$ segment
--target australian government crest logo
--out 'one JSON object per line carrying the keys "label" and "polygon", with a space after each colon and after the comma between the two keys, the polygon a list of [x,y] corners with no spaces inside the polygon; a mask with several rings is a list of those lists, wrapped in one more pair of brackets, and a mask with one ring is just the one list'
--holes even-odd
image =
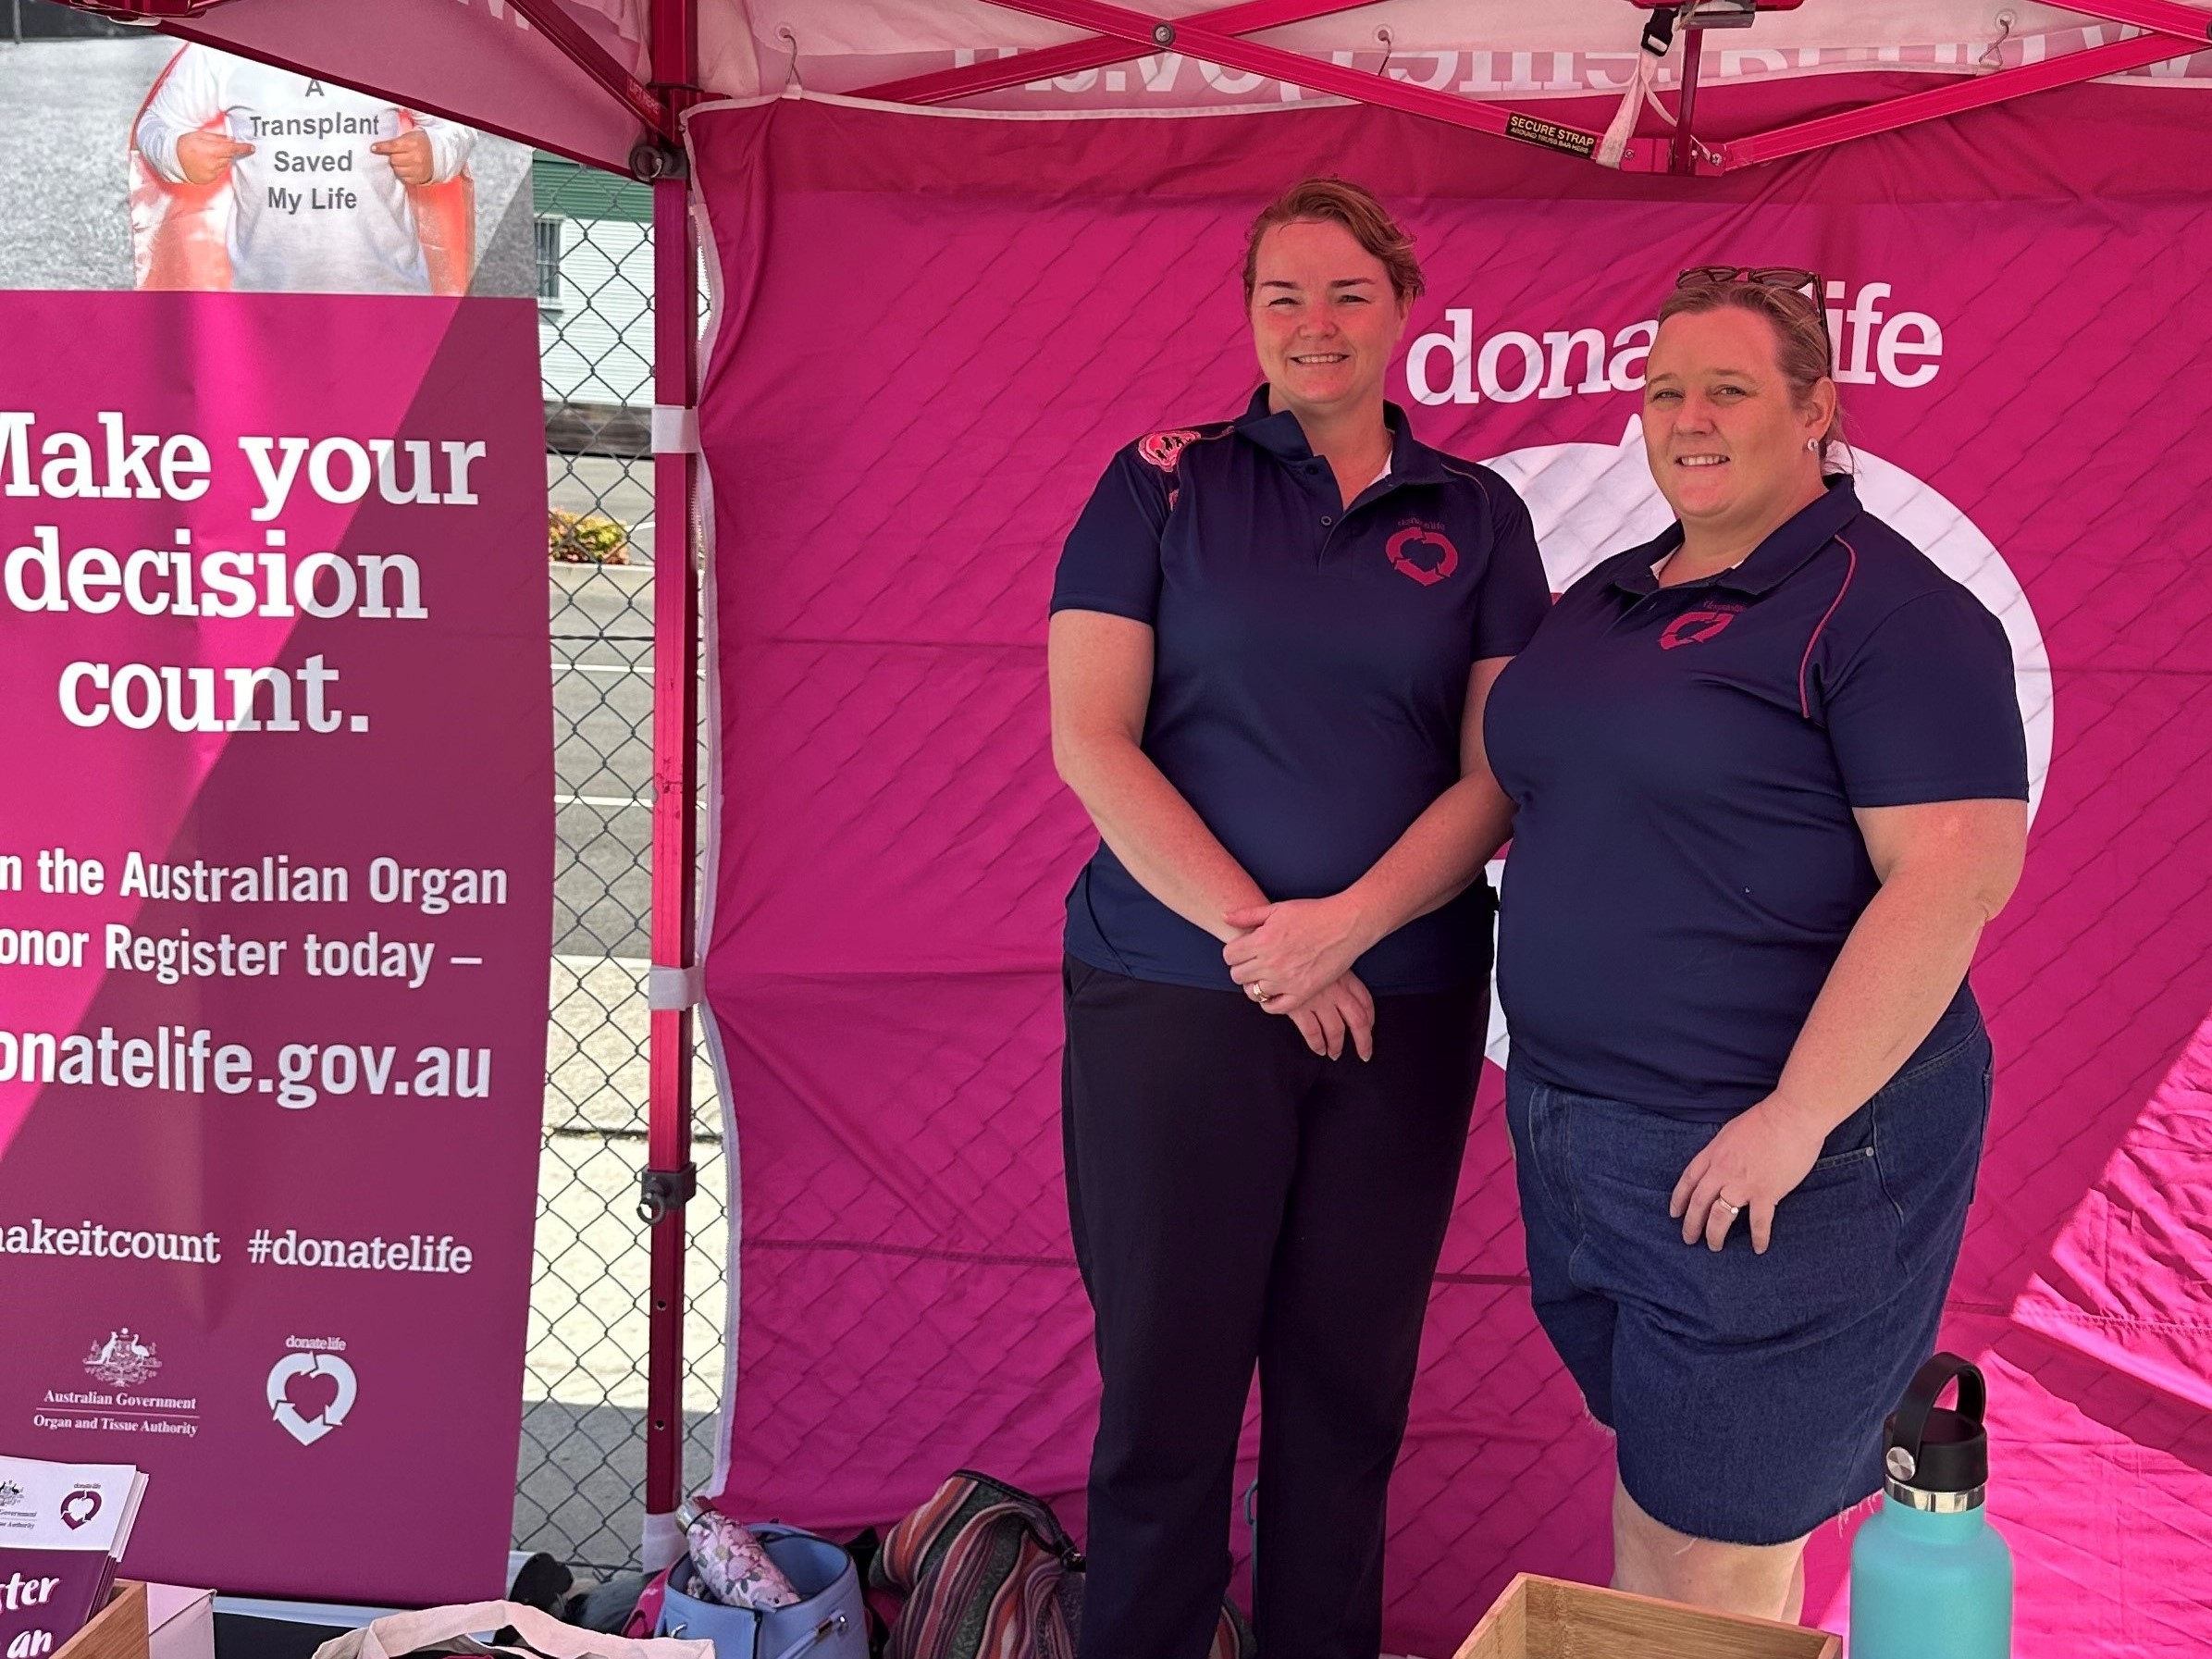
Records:
{"label": "australian government crest logo", "polygon": [[117,1388],[134,1388],[153,1378],[163,1367],[154,1345],[126,1327],[112,1331],[105,1342],[95,1346],[83,1362],[84,1368],[91,1377]]}
{"label": "australian government crest logo", "polygon": [[0,1480],[0,1510],[21,1507],[24,1494],[20,1485],[11,1480]]}

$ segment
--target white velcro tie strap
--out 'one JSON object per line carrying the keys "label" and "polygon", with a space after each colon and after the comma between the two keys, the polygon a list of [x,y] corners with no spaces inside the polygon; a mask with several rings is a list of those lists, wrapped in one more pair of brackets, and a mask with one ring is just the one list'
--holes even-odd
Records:
{"label": "white velcro tie strap", "polygon": [[653,453],[697,453],[699,449],[698,419],[696,407],[657,404],[651,407],[650,425],[650,445]]}
{"label": "white velcro tie strap", "polygon": [[1592,156],[1599,165],[1619,169],[1643,108],[1650,107],[1669,126],[1674,125],[1674,117],[1658,100],[1654,84],[1660,68],[1671,47],[1671,41],[1662,43],[1649,28],[1640,43],[1629,85],[1613,118]]}
{"label": "white velcro tie strap", "polygon": [[684,967],[652,964],[649,969],[647,990],[649,1009],[653,1011],[681,1010],[698,1005],[703,998],[703,981],[700,968],[697,965]]}
{"label": "white velcro tie strap", "polygon": [[677,1516],[649,1513],[643,1518],[641,1544],[641,1564],[648,1574],[656,1573],[672,1566],[685,1555],[687,1546],[686,1531]]}

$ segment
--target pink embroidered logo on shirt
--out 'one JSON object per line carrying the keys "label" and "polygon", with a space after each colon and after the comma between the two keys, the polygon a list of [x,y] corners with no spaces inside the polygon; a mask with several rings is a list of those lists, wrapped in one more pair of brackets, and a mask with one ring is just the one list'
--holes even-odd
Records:
{"label": "pink embroidered logo on shirt", "polygon": [[1412,523],[1390,536],[1385,549],[1392,567],[1424,586],[1433,585],[1450,576],[1456,568],[1460,558],[1455,548],[1439,527]]}
{"label": "pink embroidered logo on shirt", "polygon": [[1160,470],[1172,473],[1176,468],[1178,458],[1182,450],[1202,435],[1194,429],[1177,429],[1147,435],[1137,443],[1137,452],[1141,459]]}
{"label": "pink embroidered logo on shirt", "polygon": [[1686,612],[1673,620],[1662,633],[1659,642],[1662,650],[1673,650],[1679,646],[1701,643],[1710,640],[1726,628],[1744,607],[1738,605],[1712,607]]}

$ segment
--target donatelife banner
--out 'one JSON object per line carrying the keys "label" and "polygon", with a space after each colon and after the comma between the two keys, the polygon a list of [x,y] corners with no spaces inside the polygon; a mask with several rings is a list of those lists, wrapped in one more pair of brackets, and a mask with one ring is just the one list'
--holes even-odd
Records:
{"label": "donatelife banner", "polygon": [[153,1478],[128,1571],[235,1591],[387,1602],[467,1600],[501,1590],[515,1467],[550,957],[552,757],[535,308],[515,301],[75,292],[0,294],[0,707],[6,772],[0,822],[0,1447],[52,1459],[138,1463]]}
{"label": "donatelife banner", "polygon": [[[1554,587],[1665,522],[1634,433],[1651,316],[1678,268],[1706,262],[1807,265],[1824,274],[1865,501],[1981,596],[2008,626],[2039,779],[2025,882],[1986,939],[1976,979],[1996,1040],[1996,1104],[1946,1340],[1990,1372],[1995,1515],[2019,1553],[2021,1654],[2195,1655],[2212,1644],[2212,545],[2203,437],[2212,427],[2212,126],[2203,94],[2091,87],[1721,180],[1641,180],[1378,110],[1337,107],[1176,119],[991,118],[792,99],[697,112],[691,125],[730,301],[709,370],[701,431],[716,488],[722,806],[707,979],[742,1137],[742,1294],[723,1489],[739,1510],[833,1528],[895,1519],[965,1464],[1052,1494],[1075,1523],[1095,1405],[1087,1309],[1068,1246],[1057,1121],[1059,903],[1093,835],[1049,763],[1044,617],[1057,546],[1113,450],[1144,433],[1235,415],[1257,380],[1237,283],[1246,225],[1287,181],[1325,171],[1366,180],[1405,217],[1428,277],[1386,385],[1427,442],[1500,465],[1528,499]],[[1391,1502],[1390,1650],[1451,1653],[1514,1569],[1604,1580],[1613,1458],[1533,1320],[1494,1067],[1480,1096]],[[1844,1531],[1825,1528],[1809,1561],[1809,1618],[1841,1627]]]}

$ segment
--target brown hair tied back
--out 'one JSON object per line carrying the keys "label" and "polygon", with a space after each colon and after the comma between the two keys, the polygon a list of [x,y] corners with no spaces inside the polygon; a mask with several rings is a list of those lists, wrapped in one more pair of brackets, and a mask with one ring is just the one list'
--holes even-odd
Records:
{"label": "brown hair tied back", "polygon": [[[1721,267],[1705,267],[1684,274],[1658,311],[1659,325],[1674,316],[1704,314],[1726,308],[1744,310],[1765,319],[1775,336],[1777,364],[1797,404],[1802,408],[1818,380],[1834,378],[1833,358],[1819,279],[1811,273],[1792,273],[1810,279],[1807,285],[1791,285],[1764,279],[1765,270],[1721,277]],[[1823,439],[1823,448],[1846,440],[1841,400]],[[1801,286],[1811,286],[1812,294],[1801,291]]]}
{"label": "brown hair tied back", "polygon": [[1401,229],[1375,195],[1363,187],[1337,178],[1309,178],[1291,186],[1256,217],[1249,231],[1242,278],[1247,307],[1255,292],[1257,254],[1262,238],[1268,229],[1294,222],[1329,221],[1341,225],[1366,251],[1384,264],[1397,300],[1408,303],[1422,293],[1426,283],[1413,252],[1413,239]]}

